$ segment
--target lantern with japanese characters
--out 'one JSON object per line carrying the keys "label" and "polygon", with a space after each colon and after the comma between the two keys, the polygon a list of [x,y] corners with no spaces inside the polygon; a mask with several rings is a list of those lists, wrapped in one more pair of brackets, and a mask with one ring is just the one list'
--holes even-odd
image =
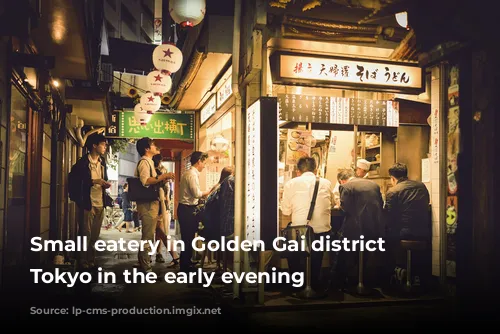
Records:
{"label": "lantern with japanese characters", "polygon": [[151,114],[156,111],[160,109],[161,105],[161,97],[153,94],[152,92],[148,92],[141,96],[140,103],[142,109]]}
{"label": "lantern with japanese characters", "polygon": [[172,43],[164,43],[166,44],[159,45],[154,49],[152,57],[154,67],[159,70],[164,70],[169,74],[174,73],[179,70],[182,64],[183,60],[183,56],[181,50]]}
{"label": "lantern with japanese characters", "polygon": [[202,21],[205,15],[206,11],[206,0],[169,0],[169,12],[173,20],[183,28],[196,26]]}
{"label": "lantern with japanese characters", "polygon": [[134,110],[134,116],[137,122],[141,124],[143,126],[148,124],[150,120],[153,115],[152,113],[149,113],[143,109],[140,103],[139,103],[135,105]]}
{"label": "lantern with japanese characters", "polygon": [[152,92],[155,95],[161,96],[165,93],[169,91],[172,85],[172,78],[168,75],[166,71],[160,71],[156,70],[151,72],[147,76],[147,80],[148,90]]}

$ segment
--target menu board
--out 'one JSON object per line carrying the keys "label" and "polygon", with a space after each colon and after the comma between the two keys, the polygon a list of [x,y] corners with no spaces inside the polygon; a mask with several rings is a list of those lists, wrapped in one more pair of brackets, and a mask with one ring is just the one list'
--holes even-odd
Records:
{"label": "menu board", "polygon": [[279,110],[279,118],[284,121],[322,123],[372,126],[395,127],[399,126],[399,103],[395,101],[377,100],[353,98],[313,96],[290,94],[278,94]]}
{"label": "menu board", "polygon": [[246,199],[246,240],[254,241],[260,239],[260,190],[261,182],[260,178],[261,156],[261,116],[260,101],[257,101],[247,109],[246,118],[247,133],[246,156]]}
{"label": "menu board", "polygon": [[331,97],[331,118],[334,124],[355,124],[350,122],[351,119],[350,114],[350,100],[347,98],[335,97]]}
{"label": "menu board", "polygon": [[247,133],[246,154],[246,168],[244,179],[246,184],[245,188],[245,228],[244,239],[252,241],[263,240],[266,250],[273,250],[272,243],[279,234],[279,175],[278,171],[279,135],[279,130],[276,126],[278,119],[277,99],[273,97],[261,97],[246,109],[246,127]]}
{"label": "menu board", "polygon": [[324,96],[313,96],[293,94],[278,94],[279,116],[280,120],[299,122],[324,123],[330,123],[330,97]]}

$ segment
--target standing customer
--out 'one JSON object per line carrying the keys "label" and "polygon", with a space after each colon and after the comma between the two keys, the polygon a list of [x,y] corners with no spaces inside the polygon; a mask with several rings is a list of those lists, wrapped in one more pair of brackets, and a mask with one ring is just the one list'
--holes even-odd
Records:
{"label": "standing customer", "polygon": [[126,182],[123,186],[122,201],[122,209],[124,213],[124,218],[121,224],[115,227],[117,228],[120,233],[124,223],[126,228],[126,233],[132,233],[131,226],[133,229],[133,218],[132,207],[131,203],[128,198],[128,185]]}
{"label": "standing customer", "polygon": [[193,250],[192,243],[194,236],[198,229],[198,222],[194,213],[200,198],[204,198],[210,194],[210,190],[202,192],[199,183],[199,178],[200,172],[205,168],[205,162],[208,157],[208,154],[198,151],[192,153],[190,158],[191,168],[182,175],[180,183],[180,189],[178,209],[178,215],[181,232],[181,237],[184,244],[184,249],[181,253],[180,258],[180,271],[185,272],[194,271],[191,260]]}
{"label": "standing customer", "polygon": [[[145,137],[138,140],[136,147],[137,151],[141,157],[138,163],[135,176],[140,178],[142,185],[146,187],[155,186],[164,181],[173,177],[173,173],[167,173],[160,175],[157,175],[152,157],[160,153],[153,139]],[[142,233],[141,240],[145,240],[153,242],[155,238],[155,233],[159,208],[159,199],[149,202],[137,201],[137,209],[139,217],[142,223],[141,228]],[[141,269],[145,272],[152,272],[150,256],[151,249],[149,243],[145,246],[143,251],[138,253],[139,263]]]}
{"label": "standing customer", "polygon": [[89,136],[86,141],[85,145],[89,153],[83,156],[73,165],[69,178],[69,185],[70,197],[77,205],[80,211],[79,215],[80,221],[80,235],[87,237],[88,251],[81,253],[80,261],[82,269],[92,269],[96,267],[95,262],[96,251],[94,246],[99,237],[104,216],[104,202],[105,190],[112,185],[107,181],[107,170],[105,160],[101,157],[105,154],[107,146],[107,140],[103,135],[95,133]]}

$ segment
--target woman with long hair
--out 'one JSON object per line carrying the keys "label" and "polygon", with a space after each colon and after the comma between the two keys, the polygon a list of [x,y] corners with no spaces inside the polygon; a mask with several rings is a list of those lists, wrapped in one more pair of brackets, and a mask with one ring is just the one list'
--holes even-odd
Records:
{"label": "woman with long hair", "polygon": [[[179,264],[179,257],[177,253],[169,248],[170,241],[167,237],[166,232],[167,234],[166,228],[164,223],[163,211],[162,209],[163,205],[160,205],[158,214],[156,230],[155,236],[156,240],[160,239],[169,252],[172,258],[172,260],[169,265],[169,267],[176,266]],[[165,214],[169,216],[170,194],[170,188],[169,183],[165,182],[160,184],[164,192],[165,201],[164,206],[166,210]],[[153,160],[157,174],[160,175],[168,172],[161,163],[162,159],[161,154],[158,154],[153,157]],[[161,253],[161,242],[158,246],[156,257],[156,262],[163,263],[166,262]]]}

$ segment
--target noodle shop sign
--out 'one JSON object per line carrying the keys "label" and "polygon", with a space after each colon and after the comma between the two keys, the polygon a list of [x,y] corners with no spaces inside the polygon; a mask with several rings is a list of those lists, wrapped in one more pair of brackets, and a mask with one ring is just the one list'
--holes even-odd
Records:
{"label": "noodle shop sign", "polygon": [[424,78],[422,69],[415,63],[387,62],[350,58],[339,58],[323,57],[315,55],[301,55],[278,52],[271,57],[271,65],[273,69],[273,82],[284,84],[299,84],[316,86],[331,87],[353,86],[359,89],[373,90],[377,89],[385,91],[411,93],[416,94],[424,91]]}

